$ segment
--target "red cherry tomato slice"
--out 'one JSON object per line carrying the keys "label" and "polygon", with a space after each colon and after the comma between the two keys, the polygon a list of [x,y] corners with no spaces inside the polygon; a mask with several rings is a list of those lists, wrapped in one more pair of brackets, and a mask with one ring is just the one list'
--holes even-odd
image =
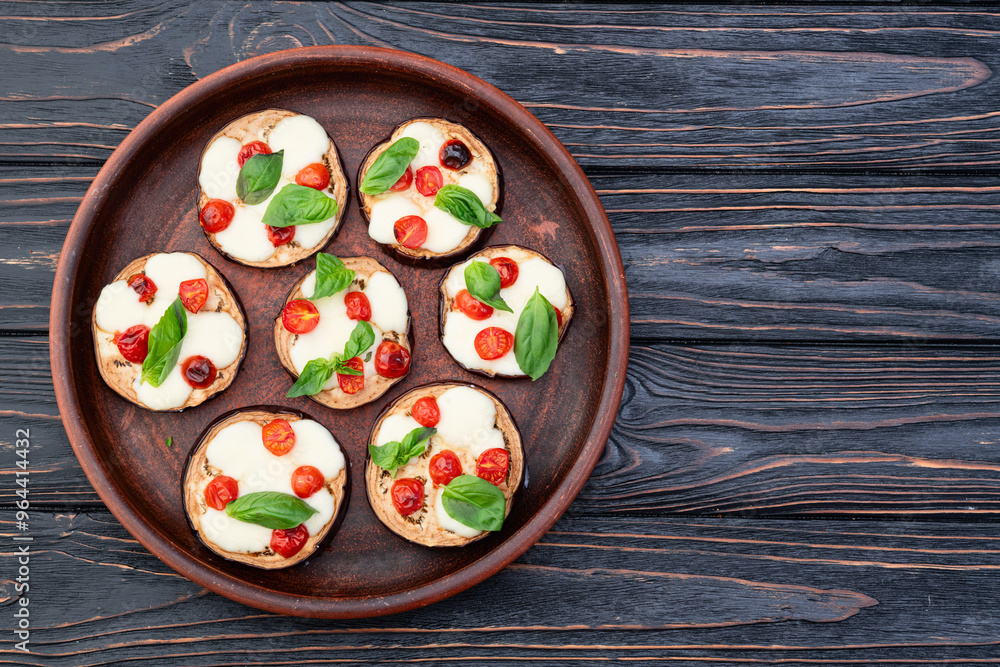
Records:
{"label": "red cherry tomato slice", "polygon": [[411,411],[413,419],[423,426],[428,427],[433,427],[437,425],[440,420],[440,410],[435,397],[425,396],[417,400],[413,405]]}
{"label": "red cherry tomato slice", "polygon": [[227,504],[238,497],[238,483],[234,478],[223,475],[219,475],[211,480],[205,488],[204,494],[207,505],[212,508],[220,511],[224,510]]}
{"label": "red cherry tomato slice", "polygon": [[439,159],[442,166],[452,170],[460,170],[467,166],[472,160],[471,152],[463,142],[457,139],[453,139],[446,142],[441,148],[439,152]]}
{"label": "red cherry tomato slice", "polygon": [[179,286],[179,297],[187,310],[192,313],[198,313],[204,306],[208,297],[208,282],[204,279],[195,279],[181,282]]}
{"label": "red cherry tomato slice", "polygon": [[509,454],[505,449],[495,448],[485,450],[478,458],[476,466],[476,475],[496,486],[500,486],[506,478],[509,467]]}
{"label": "red cherry tomato slice", "polygon": [[501,281],[501,288],[505,288],[515,283],[519,274],[519,270],[518,265],[515,261],[508,257],[495,257],[489,261],[490,265],[494,267],[500,275]]}
{"label": "red cherry tomato slice", "polygon": [[440,169],[434,166],[425,166],[417,170],[415,176],[415,183],[417,191],[422,195],[430,197],[434,196],[443,185],[443,177]]}
{"label": "red cherry tomato slice", "polygon": [[394,224],[394,233],[397,243],[412,249],[419,248],[426,240],[428,231],[426,221],[419,216],[406,216],[397,220]]}
{"label": "red cherry tomato slice", "polygon": [[292,450],[295,444],[296,440],[295,434],[289,422],[283,419],[276,419],[262,426],[262,442],[264,447],[271,453],[276,456],[283,456]]}
{"label": "red cherry tomato slice", "polygon": [[479,321],[488,319],[494,312],[493,307],[483,303],[474,298],[465,288],[459,291],[454,300],[454,306],[471,319]]}
{"label": "red cherry tomato slice", "polygon": [[559,328],[561,328],[563,323],[562,316],[562,311],[558,308],[556,306],[552,306],[555,311],[557,320],[557,324]]}
{"label": "red cherry tomato slice", "polygon": [[403,174],[391,188],[390,186],[390,191],[404,191],[409,188],[413,180],[413,170],[408,166]]}
{"label": "red cherry tomato slice", "polygon": [[209,387],[215,380],[217,376],[217,370],[211,360],[206,357],[200,355],[196,355],[186,359],[182,365],[182,374],[185,381],[192,387],[198,389],[203,389]]}
{"label": "red cherry tomato slice", "polygon": [[128,285],[138,294],[140,302],[145,303],[151,300],[157,291],[157,287],[154,282],[143,273],[139,273],[129,278]]}
{"label": "red cherry tomato slice", "polygon": [[148,340],[150,329],[144,325],[135,325],[122,332],[115,332],[113,340],[122,356],[127,360],[133,363],[142,363],[148,354]]}
{"label": "red cherry tomato slice", "polygon": [[229,227],[235,215],[235,208],[231,203],[225,200],[217,199],[213,199],[208,201],[201,211],[199,216],[200,222],[206,232],[211,233],[218,233],[223,231]]}
{"label": "red cherry tomato slice", "polygon": [[371,317],[371,307],[370,302],[364,292],[348,292],[345,296],[346,311],[349,318],[358,321],[369,321]]}
{"label": "red cherry tomato slice", "polygon": [[324,164],[318,163],[312,163],[301,169],[297,174],[294,181],[299,185],[312,188],[318,190],[323,190],[327,188],[330,182],[330,175],[329,171]]}
{"label": "red cherry tomato slice", "polygon": [[307,498],[323,488],[325,481],[321,471],[314,467],[306,465],[298,468],[293,471],[291,479],[291,485],[294,493],[300,498]]}
{"label": "red cherry tomato slice", "polygon": [[290,530],[273,529],[270,544],[271,549],[278,554],[287,559],[292,557],[298,553],[309,539],[308,529],[301,523],[298,527]]}
{"label": "red cherry tomato slice", "polygon": [[424,500],[424,485],[419,481],[412,478],[402,478],[395,481],[392,486],[390,492],[393,505],[399,514],[403,516],[408,516],[418,511],[422,508]]}
{"label": "red cherry tomato slice", "polygon": [[304,334],[310,332],[318,326],[320,318],[318,310],[313,303],[305,299],[295,299],[287,303],[282,312],[281,317],[283,326],[288,332],[296,334]]}
{"label": "red cherry tomato slice", "polygon": [[[349,394],[354,394],[364,388],[364,375],[354,375],[337,373],[338,384],[343,392]],[[344,365],[357,371],[364,372],[364,365],[361,357],[355,357],[343,363]]]}
{"label": "red cherry tomato slice", "polygon": [[434,487],[445,485],[463,473],[461,462],[456,454],[450,450],[442,450],[431,458],[429,462],[429,475]]}
{"label": "red cherry tomato slice", "polygon": [[281,227],[277,227],[267,226],[267,237],[274,247],[278,247],[289,243],[294,239],[295,233],[295,226]]}
{"label": "red cherry tomato slice", "polygon": [[380,376],[388,378],[397,378],[408,374],[410,363],[410,352],[394,341],[384,340],[378,347],[375,354],[375,369]]}
{"label": "red cherry tomato slice", "polygon": [[269,154],[273,153],[268,144],[261,141],[253,141],[243,145],[238,154],[238,163],[241,169],[247,160],[254,155],[259,154]]}
{"label": "red cherry tomato slice", "polygon": [[501,357],[508,353],[513,346],[514,338],[512,334],[501,328],[497,327],[487,327],[479,332],[474,340],[474,344],[477,354],[484,360],[493,360]]}

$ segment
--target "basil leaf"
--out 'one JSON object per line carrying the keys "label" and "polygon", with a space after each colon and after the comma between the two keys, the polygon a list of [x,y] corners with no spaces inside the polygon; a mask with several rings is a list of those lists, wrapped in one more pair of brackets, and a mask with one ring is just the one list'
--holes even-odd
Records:
{"label": "basil leaf", "polygon": [[476,476],[470,475],[460,475],[446,485],[441,497],[443,508],[450,517],[471,528],[484,531],[497,531],[502,528],[505,516],[506,501],[503,492],[492,484]]}
{"label": "basil leaf", "polygon": [[369,445],[369,452],[373,463],[389,472],[394,478],[398,469],[407,464],[412,457],[422,455],[426,449],[426,445],[429,440],[436,432],[435,428],[420,427],[411,431],[401,441],[390,441],[380,446]]}
{"label": "basil leaf", "polygon": [[515,334],[514,348],[516,360],[521,369],[535,381],[545,373],[555,356],[558,344],[558,324],[554,308],[536,287],[535,292],[528,301],[519,318]]}
{"label": "basil leaf", "polygon": [[334,216],[338,208],[337,202],[326,195],[312,188],[295,184],[286,184],[271,201],[268,205],[263,215],[262,222],[272,227],[284,227],[316,223],[324,221]]}
{"label": "basil leaf", "polygon": [[363,371],[358,371],[345,363],[351,359],[338,359],[335,363],[334,369],[336,373],[343,375],[347,375],[360,376],[364,374]]}
{"label": "basil leaf", "polygon": [[182,341],[187,331],[187,314],[179,296],[164,313],[156,325],[151,329],[148,340],[148,353],[142,365],[140,383],[147,382],[157,388],[167,379],[178,360]]}
{"label": "basil leaf", "polygon": [[245,495],[241,495],[226,505],[225,511],[228,516],[238,520],[263,526],[267,528],[287,530],[297,527],[318,511],[294,495],[277,492],[255,492]]}
{"label": "basil leaf", "polygon": [[346,343],[343,358],[346,361],[358,356],[372,346],[375,341],[375,335],[371,325],[367,321],[359,320]]}
{"label": "basil leaf", "polygon": [[468,291],[475,298],[483,303],[491,306],[496,309],[508,312],[513,312],[499,294],[501,287],[501,278],[499,273],[490,263],[479,261],[472,261],[466,268],[464,274]]}
{"label": "basil leaf", "polygon": [[316,276],[314,292],[309,300],[314,300],[335,294],[347,288],[355,278],[355,271],[346,268],[339,258],[331,254],[325,253],[318,253],[316,260]]}
{"label": "basil leaf", "polygon": [[469,189],[453,184],[448,184],[439,189],[435,197],[434,206],[447,212],[464,224],[471,225],[481,228],[488,228],[503,221],[499,215],[487,210],[477,195]]}
{"label": "basil leaf", "polygon": [[370,195],[378,195],[390,189],[404,173],[410,163],[418,153],[420,146],[418,140],[408,137],[404,137],[395,142],[379,155],[368,170],[359,188],[360,192]]}
{"label": "basil leaf", "polygon": [[254,205],[263,202],[274,190],[280,179],[283,161],[283,149],[271,154],[256,154],[250,157],[244,164],[239,173],[236,185],[237,196],[249,205]]}
{"label": "basil leaf", "polygon": [[293,385],[286,394],[286,397],[310,396],[320,393],[333,374],[334,370],[333,364],[322,358],[318,358],[309,361]]}

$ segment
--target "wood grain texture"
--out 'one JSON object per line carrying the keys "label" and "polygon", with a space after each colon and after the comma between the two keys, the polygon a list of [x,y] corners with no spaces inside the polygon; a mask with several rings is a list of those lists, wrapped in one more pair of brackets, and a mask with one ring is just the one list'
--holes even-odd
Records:
{"label": "wood grain texture", "polygon": [[[645,340],[662,339],[810,341],[896,341],[912,344],[949,340],[997,343],[1000,320],[1000,264],[996,257],[1000,188],[993,177],[798,175],[793,183],[778,175],[695,175],[594,176],[590,179],[609,214],[626,267],[633,335]],[[55,265],[70,220],[96,169],[63,165],[36,165],[22,167],[0,166],[0,278],[8,288],[0,292],[0,329],[45,331]]]}
{"label": "wood grain texture", "polygon": [[[1000,353],[997,349],[893,347],[889,348],[660,345],[633,347],[622,408],[603,457],[570,511],[573,515],[606,516],[634,515],[849,516],[907,518],[1000,517],[1000,467],[993,453],[1000,441]],[[13,461],[13,429],[24,425],[33,428],[32,499],[46,507],[96,507],[100,502],[83,475],[62,430],[47,371],[42,371],[47,352],[45,337],[0,337],[0,403],[9,408],[1,415],[0,452]],[[164,455],[181,461],[193,443],[178,441]],[[1,506],[13,506],[15,487],[9,483],[0,488]],[[206,422],[216,411],[209,405],[204,410]]]}
{"label": "wood grain texture", "polygon": [[485,8],[477,4],[253,3],[188,0],[149,7],[137,2],[82,6],[65,3],[11,3],[0,21],[0,50],[12,71],[53,72],[86,85],[54,86],[48,77],[17,77],[0,95],[0,160],[100,162],[151,109],[194,80],[250,56],[298,46],[333,43],[390,46],[437,58],[476,74],[515,97],[549,125],[585,167],[657,167],[784,167],[889,169],[966,167],[995,170],[1000,163],[996,70],[1000,67],[1000,12],[988,6],[949,11],[900,7],[839,8],[711,6],[685,8],[595,5]]}
{"label": "wood grain texture", "polygon": [[[515,665],[530,661],[550,665],[609,660],[680,664],[765,662],[787,664],[913,664],[951,660],[966,664],[993,659],[997,647],[991,583],[1000,567],[1000,542],[990,525],[954,523],[795,522],[751,520],[565,519],[514,564],[474,589],[422,610],[376,619],[336,622],[279,617],[258,612],[207,592],[178,576],[138,546],[107,512],[35,514],[32,525],[33,656],[13,652],[8,613],[0,622],[0,663],[25,665],[180,664],[190,665],[411,663]],[[8,611],[16,596],[9,580],[1,587]],[[9,537],[12,526],[4,520],[3,531]]]}

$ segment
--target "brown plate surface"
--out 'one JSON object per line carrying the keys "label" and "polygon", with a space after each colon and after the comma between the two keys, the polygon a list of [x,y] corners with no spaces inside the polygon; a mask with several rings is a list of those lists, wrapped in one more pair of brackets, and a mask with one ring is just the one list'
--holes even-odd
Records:
{"label": "brown plate surface", "polygon": [[[68,436],[86,474],[112,512],[141,543],[171,567],[200,584],[235,600],[272,611],[308,616],[350,618],[404,611],[447,597],[483,580],[525,551],[553,524],[580,490],[600,456],[614,421],[623,389],[628,348],[628,308],[622,264],[610,225],[591,186],[566,150],[539,121],[509,97],[468,73],[423,57],[384,49],[332,46],[280,52],[241,62],[191,85],[158,108],[127,137],[97,176],[72,222],[57,272],[51,314],[51,353],[57,398]],[[315,265],[312,258],[297,266],[269,270],[249,268],[224,259],[211,246],[197,223],[197,171],[204,144],[220,127],[243,114],[273,106],[315,116],[337,143],[348,174],[353,175],[370,147],[383,140],[398,123],[415,116],[437,116],[463,123],[486,142],[503,168],[504,218],[487,243],[517,243],[540,251],[564,268],[578,308],[551,370],[537,382],[487,379],[465,372],[452,361],[438,338],[438,285],[444,270],[403,266],[381,251],[368,234],[353,196],[340,235],[324,249],[338,255],[371,255],[391,269],[407,292],[413,318],[415,349],[411,374],[374,403],[345,413],[324,409],[305,398],[285,399],[291,381],[275,354],[271,326],[291,286]],[[522,432],[528,485],[519,491],[504,531],[463,548],[433,550],[404,542],[379,522],[361,494],[353,494],[339,532],[307,562],[281,571],[263,571],[223,560],[202,546],[187,524],[182,506],[181,481],[186,456],[207,424],[225,411],[265,403],[308,411],[336,435],[351,463],[353,488],[364,488],[365,446],[372,423],[384,406],[417,385],[446,380],[478,383],[496,394],[508,407]],[[102,382],[94,357],[89,317],[101,288],[131,259],[153,252],[177,250],[199,252],[231,282],[248,315],[249,346],[243,366],[233,385],[212,400],[182,413],[151,413],[124,401]]]}

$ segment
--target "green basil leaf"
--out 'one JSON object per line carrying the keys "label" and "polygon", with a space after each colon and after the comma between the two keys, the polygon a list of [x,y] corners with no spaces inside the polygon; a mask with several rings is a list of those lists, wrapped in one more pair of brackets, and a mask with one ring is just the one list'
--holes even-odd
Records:
{"label": "green basil leaf", "polygon": [[271,154],[256,154],[250,157],[244,164],[239,173],[236,186],[237,196],[249,205],[253,205],[261,203],[269,197],[279,182],[282,170],[283,160],[283,149]]}
{"label": "green basil leaf", "polygon": [[443,508],[450,517],[472,529],[486,531],[497,531],[502,528],[505,516],[506,501],[503,492],[492,484],[476,476],[470,475],[460,475],[446,485],[441,497]]}
{"label": "green basil leaf", "polygon": [[514,348],[516,360],[521,370],[535,380],[545,373],[555,356],[558,344],[558,324],[554,308],[536,287],[535,292],[528,301],[519,318],[515,334]]}
{"label": "green basil leaf", "polygon": [[371,325],[366,321],[360,319],[351,334],[345,346],[345,351],[343,355],[344,361],[349,360],[360,355],[371,347],[375,341],[375,335]]}
{"label": "green basil leaf", "polygon": [[401,441],[390,441],[380,446],[369,445],[369,452],[374,464],[390,472],[391,476],[395,477],[397,470],[408,463],[411,458],[423,454],[426,449],[427,442],[436,432],[435,428],[420,427],[411,431]]}
{"label": "green basil leaf", "polygon": [[314,300],[335,294],[347,288],[355,278],[355,271],[346,268],[339,258],[331,254],[325,253],[318,253],[316,260],[316,276],[314,292],[309,300]]}
{"label": "green basil leaf", "polygon": [[363,371],[359,371],[345,364],[349,359],[345,360],[339,360],[335,362],[335,372],[342,375],[347,375],[360,376],[364,374]]}
{"label": "green basil leaf", "polygon": [[318,511],[294,495],[277,492],[255,492],[245,495],[241,495],[226,505],[225,512],[231,518],[273,529],[289,530],[297,527]]}
{"label": "green basil leaf", "polygon": [[262,222],[272,227],[284,227],[316,223],[324,221],[334,216],[337,210],[337,202],[321,192],[314,189],[296,184],[286,184],[271,201],[268,205],[263,215]]}
{"label": "green basil leaf", "polygon": [[286,394],[286,397],[310,396],[320,393],[333,374],[335,365],[322,358],[318,358],[309,361],[293,385]]}
{"label": "green basil leaf", "polygon": [[437,193],[434,202],[435,206],[447,212],[464,224],[471,225],[481,228],[488,228],[503,221],[499,215],[487,210],[477,195],[469,189],[453,184],[443,186]]}
{"label": "green basil leaf", "polygon": [[157,388],[167,379],[178,360],[182,341],[187,331],[187,312],[178,296],[164,313],[156,325],[151,329],[148,340],[148,353],[142,365],[140,383],[147,382]]}
{"label": "green basil leaf", "polygon": [[395,142],[379,155],[368,170],[359,188],[362,193],[369,195],[378,195],[390,189],[404,173],[410,163],[418,153],[420,146],[418,140],[408,137],[404,137]]}
{"label": "green basil leaf", "polygon": [[501,278],[499,273],[490,263],[479,261],[474,261],[467,265],[464,274],[468,291],[475,298],[483,303],[491,306],[496,309],[508,312],[513,312],[499,294],[501,287]]}

